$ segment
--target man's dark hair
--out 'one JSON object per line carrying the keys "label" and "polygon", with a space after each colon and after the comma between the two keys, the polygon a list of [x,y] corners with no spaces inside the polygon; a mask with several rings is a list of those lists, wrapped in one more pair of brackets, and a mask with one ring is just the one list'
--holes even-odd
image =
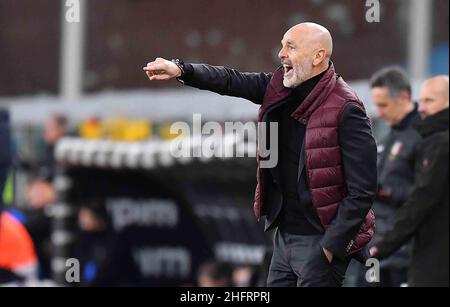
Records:
{"label": "man's dark hair", "polygon": [[406,92],[411,96],[411,85],[407,75],[405,71],[401,67],[397,66],[391,66],[382,69],[373,75],[370,81],[371,88],[378,87],[387,87],[391,96],[394,97],[398,96],[402,92]]}
{"label": "man's dark hair", "polygon": [[68,124],[68,119],[65,115],[59,114],[55,114],[50,118],[53,120],[57,123],[58,126],[63,128],[67,128]]}

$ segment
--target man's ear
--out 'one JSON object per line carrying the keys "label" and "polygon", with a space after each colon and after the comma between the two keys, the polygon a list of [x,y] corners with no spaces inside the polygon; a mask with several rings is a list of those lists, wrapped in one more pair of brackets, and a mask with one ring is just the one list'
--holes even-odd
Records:
{"label": "man's ear", "polygon": [[411,95],[407,92],[406,91],[402,91],[399,95],[399,97],[401,100],[408,101],[411,99]]}
{"label": "man's ear", "polygon": [[326,50],[323,48],[316,50],[314,55],[313,62],[313,66],[317,66],[321,64],[324,60],[326,55]]}

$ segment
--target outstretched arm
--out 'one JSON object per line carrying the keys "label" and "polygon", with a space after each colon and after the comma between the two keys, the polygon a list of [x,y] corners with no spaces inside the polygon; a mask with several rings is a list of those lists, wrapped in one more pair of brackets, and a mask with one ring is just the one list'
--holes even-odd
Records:
{"label": "outstretched arm", "polygon": [[261,73],[243,73],[236,70],[220,66],[215,66],[204,64],[185,64],[183,73],[175,63],[158,57],[155,61],[149,63],[144,69],[151,81],[158,80],[168,80],[176,78],[181,82],[187,85],[201,89],[211,91],[219,94],[247,99],[257,104],[261,104],[268,84],[273,74]]}

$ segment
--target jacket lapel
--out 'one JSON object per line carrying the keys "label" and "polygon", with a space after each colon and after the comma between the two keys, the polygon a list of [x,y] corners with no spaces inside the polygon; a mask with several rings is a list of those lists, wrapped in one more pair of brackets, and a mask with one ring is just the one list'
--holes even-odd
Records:
{"label": "jacket lapel", "polygon": [[305,139],[304,137],[300,152],[299,162],[297,178],[297,182],[301,181],[300,180],[301,175],[305,166]]}

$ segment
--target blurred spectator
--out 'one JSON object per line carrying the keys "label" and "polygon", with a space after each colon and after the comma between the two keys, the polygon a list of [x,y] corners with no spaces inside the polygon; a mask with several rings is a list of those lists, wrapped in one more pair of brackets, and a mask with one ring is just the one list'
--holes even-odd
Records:
{"label": "blurred spectator", "polygon": [[252,287],[257,286],[257,271],[255,267],[251,266],[239,266],[233,270],[233,285],[237,287]]}
{"label": "blurred spectator", "polygon": [[84,206],[80,208],[78,218],[78,223],[81,231],[88,232],[102,232],[107,230],[108,225],[106,213],[106,207],[99,205],[95,207]]}
{"label": "blurred spectator", "polygon": [[114,232],[111,220],[103,200],[95,198],[88,201],[84,200],[78,213],[78,221],[79,231],[76,245],[74,246],[75,256],[80,262],[81,271],[80,286],[100,287],[109,286],[141,286],[145,285],[142,280],[140,271],[135,262],[133,256],[132,248],[129,243],[134,233],[118,233]]}
{"label": "blurred spectator", "polygon": [[[2,213],[5,205],[3,199],[4,191],[11,164],[11,149],[9,119],[9,115],[6,110],[0,109],[0,284],[3,284],[22,280],[22,278],[10,270],[12,269],[11,253],[14,251],[9,249],[7,239],[8,241],[11,234],[7,223],[10,217],[7,213]],[[1,231],[3,227],[7,229],[2,231]]]}
{"label": "blurred spectator", "polygon": [[54,115],[47,121],[45,125],[44,138],[45,142],[44,157],[37,167],[37,177],[29,186],[27,194],[28,204],[34,208],[41,208],[54,202],[56,197],[55,191],[51,182],[55,174],[55,168],[54,147],[59,140],[67,134],[68,130],[68,123],[66,117],[59,115]]}
{"label": "blurred spectator", "polygon": [[112,257],[113,239],[110,230],[110,224],[105,207],[100,201],[93,201],[88,204],[81,207],[78,214],[78,223],[80,230],[78,243],[75,249],[82,269],[81,276],[81,285],[85,286],[98,285],[113,284],[114,280],[105,280],[106,276],[99,276],[114,268],[107,266],[109,256]]}
{"label": "blurred spectator", "polygon": [[232,275],[232,268],[228,264],[220,262],[214,262],[210,261],[212,262],[207,262],[203,264],[199,267],[198,274],[197,282],[199,287],[229,287],[233,286],[232,281],[233,276]]}
{"label": "blurred spectator", "polygon": [[10,170],[11,162],[12,158],[10,137],[9,118],[8,112],[4,110],[0,109],[0,213],[4,206],[3,199],[3,195],[6,182]]}
{"label": "blurred spectator", "polygon": [[52,248],[50,237],[51,229],[51,218],[47,207],[56,201],[56,193],[52,181],[55,175],[54,145],[68,132],[68,121],[63,115],[52,115],[46,123],[43,136],[45,143],[44,154],[38,165],[31,170],[31,173],[34,177],[27,189],[27,201],[29,208],[26,210],[24,223],[31,235],[35,243],[39,261],[39,277],[42,279],[49,279],[51,270],[50,263]]}
{"label": "blurred spectator", "polygon": [[396,213],[394,227],[388,230],[381,239],[375,241],[375,246],[371,248],[371,254],[381,259],[388,257],[408,240],[414,238],[412,257],[408,273],[408,282],[410,286],[449,286],[449,155],[449,76],[439,76],[426,81],[421,88],[419,111],[423,119],[414,124],[423,138],[418,147],[416,162],[416,177],[412,192],[407,202]]}
{"label": "blurred spectator", "polygon": [[[378,72],[372,77],[371,84],[372,99],[378,110],[379,117],[390,127],[389,133],[378,143],[378,189],[373,208],[376,216],[376,225],[375,240],[383,236],[386,231],[393,225],[396,210],[405,203],[411,191],[414,180],[414,169],[415,149],[421,138],[418,132],[413,128],[412,124],[419,116],[417,106],[412,100],[411,86],[406,73],[399,67],[388,67]],[[380,286],[389,287],[398,287],[402,284],[407,282],[407,269],[409,261],[410,245],[405,245],[393,255],[381,262],[380,279]]]}

